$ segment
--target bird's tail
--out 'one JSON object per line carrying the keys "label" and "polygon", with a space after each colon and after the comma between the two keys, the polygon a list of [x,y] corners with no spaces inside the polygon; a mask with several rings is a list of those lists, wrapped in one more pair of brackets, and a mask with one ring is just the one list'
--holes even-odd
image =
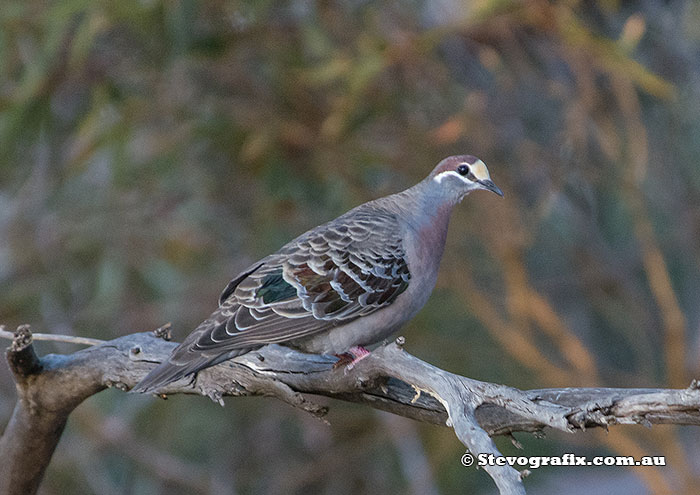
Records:
{"label": "bird's tail", "polygon": [[172,353],[168,359],[160,364],[147,375],[133,388],[132,392],[144,393],[155,391],[171,383],[193,374],[201,370],[215,365],[256,348],[260,346],[236,347],[234,342],[226,346],[211,346],[206,350],[202,350],[199,343],[203,336],[207,336],[227,322],[216,321],[217,312],[210,319],[206,320],[185,339]]}
{"label": "bird's tail", "polygon": [[156,367],[139,382],[130,392],[145,393],[155,391],[171,383],[198,372],[203,369],[217,364],[243,351],[232,352],[228,349],[221,349],[204,352],[196,350],[196,343],[200,338],[214,330],[220,323],[208,319],[203,322],[177,347],[167,359]]}
{"label": "bird's tail", "polygon": [[167,360],[159,365],[141,380],[132,390],[132,392],[143,393],[154,391],[162,387],[201,370],[212,365],[212,358],[201,357],[201,358],[180,364]]}

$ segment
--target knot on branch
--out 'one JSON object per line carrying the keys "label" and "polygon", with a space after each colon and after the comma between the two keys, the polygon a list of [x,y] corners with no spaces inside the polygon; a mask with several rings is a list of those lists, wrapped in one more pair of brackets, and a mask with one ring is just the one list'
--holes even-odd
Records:
{"label": "knot on branch", "polygon": [[166,341],[171,341],[172,337],[171,330],[171,323],[169,322],[154,330],[153,331],[154,336],[162,339]]}
{"label": "knot on branch", "polygon": [[32,344],[33,340],[30,325],[24,324],[17,327],[13,339],[12,343],[7,350],[6,355],[9,366],[16,378],[20,381],[32,375],[39,373],[42,368],[40,360],[36,353]]}
{"label": "knot on branch", "polygon": [[14,338],[10,348],[10,352],[18,352],[23,350],[32,344],[33,339],[32,338],[31,328],[29,324],[24,324],[18,326],[14,333]]}

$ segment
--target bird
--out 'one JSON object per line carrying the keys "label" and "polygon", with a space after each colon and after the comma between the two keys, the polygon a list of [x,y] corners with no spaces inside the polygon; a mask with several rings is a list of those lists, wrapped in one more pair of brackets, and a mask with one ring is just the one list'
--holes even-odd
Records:
{"label": "bird", "polygon": [[488,190],[502,197],[504,193],[494,183],[484,162],[473,155],[456,155],[441,160],[425,179],[404,191],[367,202],[330,221],[303,233],[273,253],[252,264],[233,279],[220,294],[218,308],[186,337],[167,359],[156,367],[133,388],[134,392],[150,392],[209,367],[269,344],[280,344],[306,353],[335,355],[349,366],[369,355],[367,347],[386,339],[417,313],[427,301],[435,285],[453,208],[474,190]]}

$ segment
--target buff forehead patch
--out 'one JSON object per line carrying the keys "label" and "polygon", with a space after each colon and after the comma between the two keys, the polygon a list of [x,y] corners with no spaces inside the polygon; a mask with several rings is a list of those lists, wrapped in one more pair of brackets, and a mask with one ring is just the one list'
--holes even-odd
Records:
{"label": "buff forehead patch", "polygon": [[485,180],[490,179],[490,176],[488,170],[482,160],[478,160],[473,163],[469,164],[471,171],[477,179],[481,180]]}

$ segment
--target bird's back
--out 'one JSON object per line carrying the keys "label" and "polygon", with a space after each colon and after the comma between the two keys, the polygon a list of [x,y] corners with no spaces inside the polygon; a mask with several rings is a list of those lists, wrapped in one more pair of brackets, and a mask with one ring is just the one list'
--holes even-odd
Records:
{"label": "bird's back", "polygon": [[[310,230],[291,241],[274,253],[251,266],[234,279],[222,293],[219,308],[184,340],[169,358],[144,379],[138,386],[139,391],[151,390],[221,361],[270,343],[293,343],[304,350],[304,342],[310,342],[310,337],[346,326],[358,318],[365,317],[391,305],[408,287],[411,279],[403,240],[405,228],[397,216],[380,202],[366,203],[327,223]],[[319,349],[314,347],[314,352],[332,352],[335,348]]]}

